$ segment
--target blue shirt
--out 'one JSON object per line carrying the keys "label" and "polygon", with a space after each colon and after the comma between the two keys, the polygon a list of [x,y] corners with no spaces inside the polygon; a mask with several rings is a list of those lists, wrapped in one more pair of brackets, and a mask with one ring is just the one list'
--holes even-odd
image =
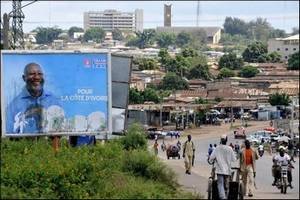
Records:
{"label": "blue shirt", "polygon": [[50,106],[54,105],[61,106],[58,98],[48,91],[43,90],[42,95],[38,97],[32,97],[26,88],[24,87],[19,95],[14,98],[9,104],[6,109],[6,134],[15,133],[40,133],[44,132],[43,128],[45,121],[43,118],[46,115],[43,115],[44,111]]}

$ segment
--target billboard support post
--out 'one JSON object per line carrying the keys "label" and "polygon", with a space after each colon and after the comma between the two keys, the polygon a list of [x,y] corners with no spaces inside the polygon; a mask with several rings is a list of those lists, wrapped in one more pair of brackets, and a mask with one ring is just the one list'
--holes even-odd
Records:
{"label": "billboard support post", "polygon": [[59,140],[60,140],[58,136],[54,136],[52,140],[52,146],[55,153],[57,153],[59,149]]}

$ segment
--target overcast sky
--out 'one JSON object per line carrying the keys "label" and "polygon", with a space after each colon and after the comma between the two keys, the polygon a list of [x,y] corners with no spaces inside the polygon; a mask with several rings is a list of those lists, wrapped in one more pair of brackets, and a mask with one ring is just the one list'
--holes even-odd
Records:
{"label": "overcast sky", "polygon": [[[115,9],[121,11],[133,12],[136,9],[143,9],[144,13],[144,28],[155,28],[158,26],[163,26],[163,16],[164,4],[172,4],[172,26],[196,26],[197,6],[197,1],[38,1],[22,9],[25,17],[23,28],[24,32],[28,32],[39,26],[50,27],[56,25],[61,28],[66,29],[72,26],[76,26],[83,27],[83,12],[90,11],[102,11],[106,9]],[[259,17],[267,18],[267,21],[275,28],[283,29],[290,33],[293,27],[299,27],[299,1],[200,1],[200,9],[199,26],[218,26],[222,27],[226,16],[237,17],[243,19],[248,22]],[[12,5],[11,1],[1,1],[1,14],[12,11]],[[23,2],[22,6],[31,1]]]}

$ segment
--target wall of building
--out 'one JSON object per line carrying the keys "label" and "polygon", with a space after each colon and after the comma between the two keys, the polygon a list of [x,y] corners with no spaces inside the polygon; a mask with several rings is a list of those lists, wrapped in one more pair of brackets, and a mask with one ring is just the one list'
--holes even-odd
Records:
{"label": "wall of building", "polygon": [[122,12],[114,10],[109,10],[93,12],[84,12],[84,29],[87,30],[88,28],[95,27],[100,27],[104,29],[106,31],[111,31],[115,29],[118,29],[122,31],[142,31],[143,29],[143,10],[141,9],[136,9],[135,12]]}
{"label": "wall of building", "polygon": [[268,52],[270,53],[275,51],[281,55],[281,60],[283,61],[287,61],[290,55],[295,53],[299,51],[299,39],[298,42],[294,41],[286,40],[270,39],[268,42]]}

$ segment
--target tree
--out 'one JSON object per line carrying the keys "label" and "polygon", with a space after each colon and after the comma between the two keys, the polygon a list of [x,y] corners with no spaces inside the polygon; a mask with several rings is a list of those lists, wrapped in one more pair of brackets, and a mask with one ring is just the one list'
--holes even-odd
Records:
{"label": "tree", "polygon": [[288,68],[286,69],[293,70],[299,70],[299,51],[291,55],[289,59],[288,60]]}
{"label": "tree", "polygon": [[124,37],[122,31],[118,29],[113,29],[112,32],[112,36],[114,40],[116,40],[120,41],[124,40]]}
{"label": "tree", "polygon": [[148,88],[148,87],[142,92],[143,98],[144,96],[144,101],[151,101],[155,103],[159,103],[160,101],[160,99],[157,93],[157,91],[152,88]]}
{"label": "tree", "polygon": [[105,32],[102,28],[98,27],[91,27],[93,28],[89,28],[85,33],[83,37],[84,41],[86,41],[86,42],[90,40],[96,41],[98,43],[102,41],[103,41],[103,40],[105,36]]}
{"label": "tree", "polygon": [[269,103],[273,106],[281,105],[288,106],[291,102],[291,100],[290,100],[288,95],[284,93],[280,94],[278,93],[274,93],[276,94],[271,94],[269,97]]}
{"label": "tree", "polygon": [[204,64],[200,64],[192,68],[191,69],[189,72],[188,77],[189,79],[193,79],[195,78],[200,79],[209,80],[211,79],[211,75],[209,71],[209,68],[207,64],[203,65]]}
{"label": "tree", "polygon": [[254,42],[247,47],[242,54],[244,61],[249,62],[258,62],[258,57],[263,54],[266,54],[267,52],[267,46],[261,42]]}
{"label": "tree", "polygon": [[168,49],[163,48],[161,49],[160,50],[158,54],[159,60],[161,64],[161,65],[165,70],[166,72],[168,68],[168,66],[170,66],[172,59],[167,50]]}
{"label": "tree", "polygon": [[137,40],[137,46],[141,49],[145,48],[152,44],[153,44],[156,34],[155,30],[153,29],[146,29],[142,32],[137,32],[136,34],[138,39]]}
{"label": "tree", "polygon": [[159,34],[158,34],[156,39],[157,43],[158,44],[160,48],[168,48],[170,46],[175,44],[176,37],[175,34],[171,33],[163,32]]}
{"label": "tree", "polygon": [[188,89],[188,82],[179,76],[172,72],[170,72],[166,74],[162,81],[160,85],[160,88],[166,90],[177,90]]}
{"label": "tree", "polygon": [[188,45],[191,41],[192,37],[189,33],[185,32],[180,32],[177,36],[176,40],[176,44],[180,47],[182,47]]}
{"label": "tree", "polygon": [[74,26],[70,28],[69,28],[68,32],[68,36],[71,38],[74,38],[74,32],[84,32],[84,29],[79,27]]}
{"label": "tree", "polygon": [[174,57],[176,58],[171,60],[170,65],[169,65],[167,70],[173,72],[177,73],[175,74],[182,76],[180,77],[186,76],[188,70],[190,69],[191,65],[188,59],[184,57],[181,55],[177,55]]}
{"label": "tree", "polygon": [[224,32],[233,35],[238,34],[242,35],[246,35],[247,34],[248,26],[246,22],[238,18],[226,17],[225,20],[223,27],[224,27]]}
{"label": "tree", "polygon": [[200,97],[198,98],[196,98],[194,102],[196,104],[207,104],[208,102],[208,101]]}
{"label": "tree", "polygon": [[271,52],[271,53],[267,55],[270,57],[270,62],[275,63],[276,63],[280,62],[281,56],[279,53],[274,51],[275,52]]}
{"label": "tree", "polygon": [[238,58],[236,54],[234,53],[228,53],[230,54],[226,54],[221,57],[219,61],[219,67],[221,68],[225,67],[229,69],[239,69],[243,66],[244,62],[243,64],[243,60],[242,58]]}
{"label": "tree", "polygon": [[133,64],[137,65],[140,71],[141,70],[153,70],[158,68],[157,60],[152,58],[147,58],[141,57],[143,58],[134,58],[133,60]]}
{"label": "tree", "polygon": [[36,38],[36,40],[38,44],[48,44],[53,42],[53,40],[57,39],[59,34],[63,32],[62,29],[61,29],[57,27],[53,27],[47,28],[43,27],[39,27],[33,31],[37,33]]}
{"label": "tree", "polygon": [[232,70],[225,67],[221,69],[220,72],[221,73],[219,73],[217,78],[220,79],[231,77],[235,76],[234,70],[233,72]]}
{"label": "tree", "polygon": [[130,88],[129,91],[129,104],[140,104],[144,102],[144,98],[139,91],[135,88]]}
{"label": "tree", "polygon": [[259,74],[259,70],[255,67],[248,65],[250,66],[247,66],[243,67],[239,73],[240,76],[243,77],[247,78],[254,77],[258,72]]}
{"label": "tree", "polygon": [[194,57],[198,56],[197,50],[196,52],[195,49],[188,47],[190,48],[185,48],[181,51],[181,55],[184,57]]}

